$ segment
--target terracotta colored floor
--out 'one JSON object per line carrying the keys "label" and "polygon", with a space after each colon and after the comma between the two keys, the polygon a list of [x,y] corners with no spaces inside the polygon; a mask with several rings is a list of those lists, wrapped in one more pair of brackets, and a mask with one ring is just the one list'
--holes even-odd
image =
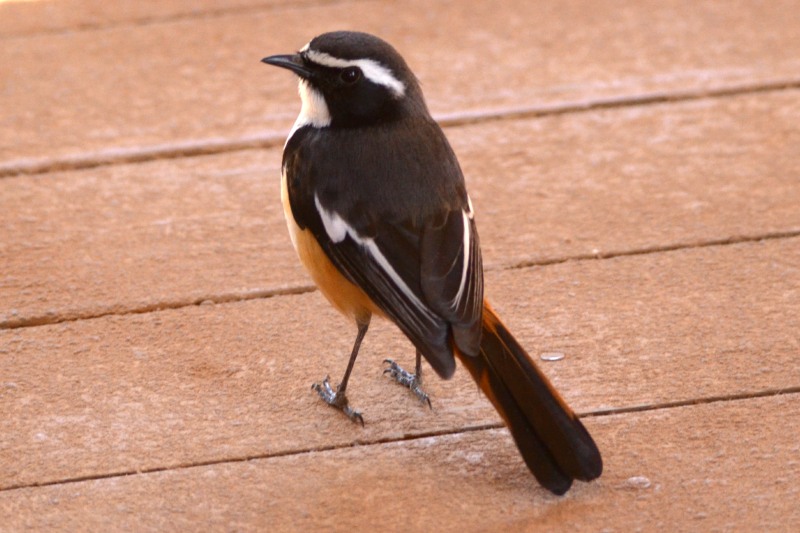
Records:
{"label": "terracotta colored floor", "polygon": [[[800,62],[800,2],[584,1],[500,2],[279,0],[197,1],[0,1],[0,531],[342,530],[347,531],[800,531]],[[488,296],[530,353],[563,352],[563,360],[540,363],[595,436],[607,462],[604,477],[556,498],[535,485],[494,411],[461,369],[451,382],[428,378],[432,412],[380,374],[384,357],[412,364],[412,346],[389,324],[374,324],[354,372],[349,396],[367,422],[361,429],[320,402],[308,388],[326,374],[341,376],[354,333],[314,289],[293,254],[277,197],[281,146],[299,108],[293,77],[258,63],[265,54],[292,52],[320,32],[343,27],[371,31],[395,44],[421,79],[430,107],[443,124],[464,168],[481,230]]]}

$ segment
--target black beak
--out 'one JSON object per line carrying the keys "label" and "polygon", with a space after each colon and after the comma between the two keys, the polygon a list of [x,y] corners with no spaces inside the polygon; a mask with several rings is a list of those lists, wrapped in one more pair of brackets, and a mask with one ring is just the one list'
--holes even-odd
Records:
{"label": "black beak", "polygon": [[307,79],[312,76],[312,72],[306,65],[302,58],[299,54],[289,54],[285,55],[275,55],[263,58],[261,62],[271,65],[276,66],[290,70],[302,78]]}

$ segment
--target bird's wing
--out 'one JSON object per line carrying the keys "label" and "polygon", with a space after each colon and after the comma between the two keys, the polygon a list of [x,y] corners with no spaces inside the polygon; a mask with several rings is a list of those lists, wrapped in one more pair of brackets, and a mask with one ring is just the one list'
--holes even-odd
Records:
{"label": "bird's wing", "polygon": [[365,217],[355,201],[345,201],[340,195],[331,201],[313,184],[314,170],[309,158],[293,158],[290,154],[284,161],[290,205],[296,222],[302,228],[310,230],[329,259],[344,276],[363,290],[398,326],[423,354],[439,375],[449,377],[454,371],[455,365],[450,336],[451,331],[457,347],[463,352],[476,355],[479,349],[483,292],[481,260],[477,234],[465,191],[463,201],[440,202],[423,217],[398,217],[384,202],[385,216]]}
{"label": "bird's wing", "polygon": [[477,355],[479,350],[481,329],[481,316],[483,305],[483,283],[482,262],[478,236],[470,205],[467,209],[447,211],[442,217],[427,222],[423,229],[420,241],[420,283],[426,301],[430,307],[451,324],[456,345],[464,354]]}

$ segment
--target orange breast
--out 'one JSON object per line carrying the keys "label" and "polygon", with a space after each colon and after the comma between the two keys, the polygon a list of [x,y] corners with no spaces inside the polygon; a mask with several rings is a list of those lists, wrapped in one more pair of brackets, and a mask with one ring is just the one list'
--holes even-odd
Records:
{"label": "orange breast", "polygon": [[371,314],[384,315],[364,291],[352,283],[342,275],[328,258],[310,231],[300,229],[295,222],[288,198],[285,175],[282,179],[282,201],[289,231],[295,248],[301,261],[322,293],[337,310],[357,323],[363,323],[368,320]]}

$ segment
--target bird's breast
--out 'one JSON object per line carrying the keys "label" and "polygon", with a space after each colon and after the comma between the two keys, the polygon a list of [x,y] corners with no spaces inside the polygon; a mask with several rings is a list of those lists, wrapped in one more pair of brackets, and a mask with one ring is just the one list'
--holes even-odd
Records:
{"label": "bird's breast", "polygon": [[301,262],[311,276],[313,280],[322,293],[339,312],[358,323],[364,323],[373,314],[384,316],[383,312],[376,306],[363,290],[356,286],[343,276],[327,256],[313,234],[308,228],[302,230],[295,221],[290,203],[286,172],[284,171],[281,178],[281,198],[290,238]]}

